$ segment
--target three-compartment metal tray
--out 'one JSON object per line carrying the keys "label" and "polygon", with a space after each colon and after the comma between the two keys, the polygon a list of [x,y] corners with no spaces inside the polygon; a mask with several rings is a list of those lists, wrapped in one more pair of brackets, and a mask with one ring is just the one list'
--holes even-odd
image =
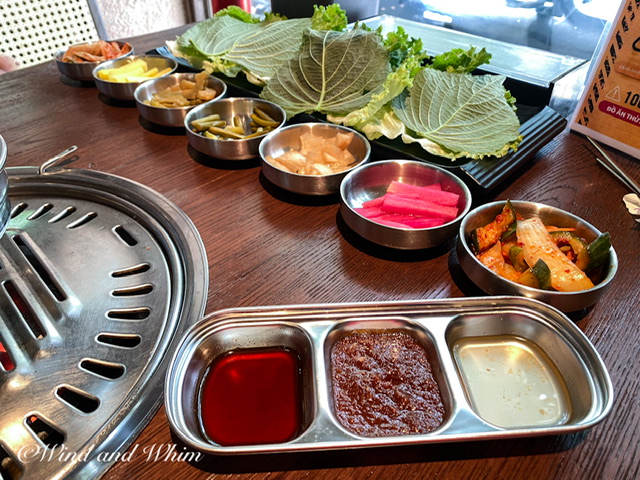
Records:
{"label": "three-compartment metal tray", "polygon": [[[613,400],[612,385],[606,368],[590,341],[573,322],[560,312],[535,300],[519,297],[483,297],[396,302],[265,307],[224,310],[210,314],[188,331],[172,360],[165,382],[165,407],[172,430],[190,447],[209,454],[237,454],[321,450],[495,439],[570,433],[592,427],[610,412]],[[331,352],[336,343],[352,334],[366,332],[401,332],[409,335],[425,350],[444,405],[444,416],[439,426],[427,433],[380,436],[362,436],[341,422],[336,414],[333,368]],[[287,441],[257,444],[222,444],[212,441],[204,428],[201,416],[203,406],[202,385],[213,363],[231,353],[281,347],[296,353],[300,359],[300,424],[295,435]],[[541,405],[550,391],[558,397],[550,410]],[[223,418],[229,413],[221,410],[216,414]],[[223,396],[231,392],[217,391]]]}

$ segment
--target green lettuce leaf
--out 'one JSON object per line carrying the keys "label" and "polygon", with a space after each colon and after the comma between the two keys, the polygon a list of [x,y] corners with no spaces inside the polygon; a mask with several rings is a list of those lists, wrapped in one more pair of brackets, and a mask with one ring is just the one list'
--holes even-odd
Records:
{"label": "green lettuce leaf", "polygon": [[284,64],[262,90],[261,97],[278,104],[283,108],[289,117],[302,112],[316,112],[343,115],[363,107],[371,100],[372,96],[381,92],[386,78],[390,71],[388,53],[376,33],[356,28],[346,32],[308,30],[305,34],[299,54]]}
{"label": "green lettuce leaf", "polygon": [[361,132],[370,140],[375,140],[382,137],[393,139],[397,137],[403,133],[405,129],[404,125],[393,111],[390,101],[376,111],[376,115],[354,122],[354,117],[348,116],[327,115],[327,120],[333,123],[349,126]]}
{"label": "green lettuce leaf", "polygon": [[239,6],[232,5],[220,10],[214,14],[214,17],[230,16],[237,19],[247,23],[259,23],[260,19],[257,17],[239,7]]}
{"label": "green lettuce leaf", "polygon": [[475,46],[465,50],[458,48],[433,57],[430,67],[434,69],[451,73],[471,73],[482,65],[490,62],[491,56],[484,47],[477,53]]}
{"label": "green lettuce leaf", "polygon": [[426,150],[433,154],[453,159],[464,157],[479,159],[490,156],[500,157],[508,153],[510,149],[516,149],[522,138],[519,132],[520,123],[512,107],[506,99],[503,84],[505,77],[496,75],[482,75],[454,74],[426,68],[415,77],[413,85],[409,90],[394,99],[392,103],[394,112],[405,126],[406,130],[402,137],[405,143],[418,142]]}
{"label": "green lettuce leaf", "polygon": [[272,12],[265,12],[264,17],[263,23],[268,24],[266,23],[271,23],[277,21],[287,20],[287,17],[281,14],[276,13]]}
{"label": "green lettuce leaf", "polygon": [[383,39],[383,44],[389,53],[391,66],[394,71],[403,65],[410,65],[415,70],[410,73],[413,77],[421,67],[424,60],[430,57],[424,50],[422,40],[410,37],[403,27],[399,26],[395,31],[390,31]]}
{"label": "green lettuce leaf", "polygon": [[347,16],[345,11],[341,9],[339,4],[335,3],[327,6],[322,6],[314,5],[314,13],[311,19],[311,29],[322,31],[326,30],[341,31],[346,30],[348,22]]}

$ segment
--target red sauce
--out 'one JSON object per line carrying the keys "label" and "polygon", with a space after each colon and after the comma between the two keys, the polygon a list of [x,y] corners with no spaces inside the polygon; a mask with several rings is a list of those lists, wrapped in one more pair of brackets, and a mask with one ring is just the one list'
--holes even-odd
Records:
{"label": "red sauce", "polygon": [[300,376],[301,372],[299,356],[294,351],[283,349],[258,350],[254,349],[233,351],[215,360],[206,373],[201,387],[200,402],[200,415],[203,429],[211,440],[221,445],[247,445],[285,442],[295,437],[301,427],[302,419],[301,386]]}
{"label": "red sauce", "polygon": [[373,437],[428,433],[443,423],[445,411],[439,388],[433,376],[426,350],[410,335],[402,332],[358,331],[336,342],[331,351],[331,370],[333,398],[335,414],[342,425],[349,430],[362,436]]}

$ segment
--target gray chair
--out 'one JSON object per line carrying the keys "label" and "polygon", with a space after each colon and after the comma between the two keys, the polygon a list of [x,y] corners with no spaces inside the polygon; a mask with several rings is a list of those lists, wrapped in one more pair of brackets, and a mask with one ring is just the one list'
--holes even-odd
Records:
{"label": "gray chair", "polygon": [[0,0],[0,55],[10,56],[16,60],[19,68],[50,61],[56,52],[73,44],[97,40],[101,38],[106,40],[106,33],[95,0]]}

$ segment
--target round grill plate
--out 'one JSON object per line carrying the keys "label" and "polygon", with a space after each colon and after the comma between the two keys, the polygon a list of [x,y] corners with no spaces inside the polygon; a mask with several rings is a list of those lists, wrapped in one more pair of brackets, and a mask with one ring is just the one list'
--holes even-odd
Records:
{"label": "round grill plate", "polygon": [[[60,170],[42,173],[38,168],[8,168],[11,213],[5,234],[0,240],[0,461],[1,478],[95,478],[105,471],[145,426],[161,404],[165,371],[173,350],[186,327],[203,317],[208,289],[208,268],[204,247],[195,226],[179,208],[149,188],[123,178],[88,170]],[[25,452],[37,451],[41,457],[27,460]]]}

